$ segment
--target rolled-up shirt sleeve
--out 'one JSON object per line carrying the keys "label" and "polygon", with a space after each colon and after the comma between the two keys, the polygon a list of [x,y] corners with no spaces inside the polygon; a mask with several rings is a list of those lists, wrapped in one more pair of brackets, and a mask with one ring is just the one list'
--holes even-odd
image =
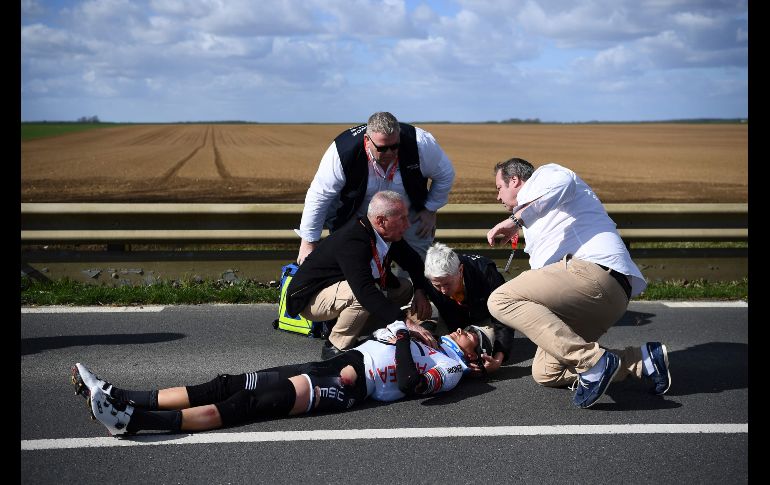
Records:
{"label": "rolled-up shirt sleeve", "polygon": [[306,194],[305,201],[298,233],[302,239],[312,242],[319,240],[322,232],[325,219],[331,205],[338,200],[346,179],[338,153],[333,141],[322,158],[317,171]]}
{"label": "rolled-up shirt sleeve", "polygon": [[552,164],[548,164],[539,168],[526,183],[517,196],[519,206],[513,210],[513,214],[523,205],[530,203],[522,212],[521,217],[527,225],[575,196],[576,182],[570,171]]}
{"label": "rolled-up shirt sleeve", "polygon": [[431,133],[418,128],[416,133],[421,172],[423,176],[431,179],[431,186],[429,190],[425,204],[425,208],[435,212],[446,204],[448,200],[448,195],[452,187],[455,176],[455,172],[451,162]]}

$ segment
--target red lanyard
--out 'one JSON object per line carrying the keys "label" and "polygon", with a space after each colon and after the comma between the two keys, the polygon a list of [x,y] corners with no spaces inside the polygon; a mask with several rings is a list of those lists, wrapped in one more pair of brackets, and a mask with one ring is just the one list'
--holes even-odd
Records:
{"label": "red lanyard", "polygon": [[[383,178],[389,182],[392,182],[396,172],[398,168],[398,157],[392,163],[390,168],[384,176]],[[373,166],[375,173],[379,174],[377,168],[378,162],[373,159],[370,155],[368,150],[366,150],[367,157],[371,162]]]}
{"label": "red lanyard", "polygon": [[398,160],[395,160],[392,164],[390,169],[389,169],[387,174],[385,178],[388,182],[392,182],[398,167]]}
{"label": "red lanyard", "polygon": [[380,275],[380,285],[383,290],[386,288],[386,277],[384,267],[381,262],[379,256],[374,240],[370,239],[370,241],[373,257]]}
{"label": "red lanyard", "polygon": [[[373,258],[375,262],[377,268],[380,274],[380,285],[383,290],[386,288],[386,278],[385,274],[384,265],[381,263],[374,239],[370,237],[370,242]],[[359,219],[359,222],[362,226],[366,227],[364,223]]]}

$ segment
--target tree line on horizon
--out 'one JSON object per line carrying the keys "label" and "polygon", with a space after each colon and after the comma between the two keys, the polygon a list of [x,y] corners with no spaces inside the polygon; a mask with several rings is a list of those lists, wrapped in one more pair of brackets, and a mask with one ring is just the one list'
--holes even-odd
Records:
{"label": "tree line on horizon", "polygon": [[[555,121],[542,121],[538,118],[511,118],[499,121],[494,120],[479,122],[445,121],[409,121],[413,124],[630,124],[661,123],[688,123],[697,124],[720,123],[733,123],[748,124],[748,118],[691,118],[660,120],[648,120],[604,121],[598,120],[567,122]],[[195,121],[153,122],[119,122],[101,121],[97,115],[79,117],[76,121],[61,121],[51,120],[29,121],[21,121],[21,124],[32,124],[36,123],[45,124],[167,124],[345,124],[340,122],[267,122],[235,120]]]}

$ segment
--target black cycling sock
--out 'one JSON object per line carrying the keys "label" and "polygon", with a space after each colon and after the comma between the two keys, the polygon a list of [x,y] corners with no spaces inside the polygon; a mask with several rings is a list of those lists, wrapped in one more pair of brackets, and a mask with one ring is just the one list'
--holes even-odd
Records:
{"label": "black cycling sock", "polygon": [[146,410],[158,410],[158,390],[148,391],[139,391],[119,389],[114,386],[113,387],[110,394],[113,398],[127,402],[133,406],[145,409]]}
{"label": "black cycling sock", "polygon": [[182,420],[182,413],[180,410],[160,411],[149,411],[135,408],[130,420],[126,428],[127,433],[134,433],[140,430],[157,430],[178,432],[181,428]]}

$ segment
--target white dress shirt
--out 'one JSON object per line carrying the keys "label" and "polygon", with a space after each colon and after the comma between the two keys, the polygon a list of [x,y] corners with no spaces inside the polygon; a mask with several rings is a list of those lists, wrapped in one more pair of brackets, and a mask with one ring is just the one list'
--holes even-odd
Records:
{"label": "white dress shirt", "polygon": [[[381,266],[384,264],[385,257],[389,250],[391,243],[384,241],[377,231],[374,231],[376,239],[376,248]],[[382,276],[380,270],[373,256],[370,264],[372,269],[372,275],[375,280],[379,281]],[[383,270],[385,269],[383,266]]]}
{"label": "white dress shirt", "polygon": [[[628,276],[632,287],[631,297],[638,295],[646,288],[647,284],[639,269],[634,263],[612,220],[591,188],[575,173],[575,172],[554,163],[540,166],[524,184],[516,196],[519,206],[532,202],[522,211],[521,218],[526,226],[523,231],[526,242],[525,251],[530,256],[529,260],[532,270],[561,260],[568,252],[579,259],[606,266]],[[514,208],[514,214],[519,208]]]}
{"label": "white dress shirt", "polygon": [[[324,221],[335,213],[341,204],[339,196],[346,180],[335,142],[331,143],[322,158],[318,170],[307,192],[298,235],[308,241],[319,241],[322,232]],[[415,127],[421,174],[425,177],[431,179],[431,185],[425,203],[425,209],[436,211],[447,203],[455,174],[452,164],[433,136],[419,127]],[[369,173],[366,196],[357,211],[358,216],[364,215],[371,199],[376,192],[383,190],[392,190],[404,196],[408,209],[410,202],[402,181],[400,170],[397,169],[392,181],[388,181],[382,174],[382,169],[375,171],[373,164],[368,162]]]}

